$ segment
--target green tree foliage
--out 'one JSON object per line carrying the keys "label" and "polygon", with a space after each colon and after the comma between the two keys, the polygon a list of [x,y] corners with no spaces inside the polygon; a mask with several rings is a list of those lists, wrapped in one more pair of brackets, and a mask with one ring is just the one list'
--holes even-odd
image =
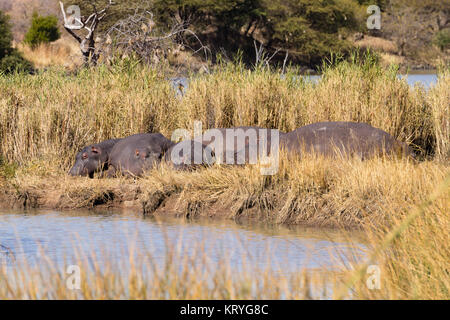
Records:
{"label": "green tree foliage", "polygon": [[54,41],[60,38],[60,32],[58,28],[58,21],[57,17],[53,16],[39,16],[36,12],[33,13],[31,27],[25,35],[24,42],[34,47],[42,43],[46,43]]}
{"label": "green tree foliage", "polygon": [[213,22],[222,25],[226,25],[230,28],[239,28],[252,19],[260,17],[263,13],[260,0],[155,0],[154,6],[162,19],[169,17],[182,20],[192,24],[201,22],[205,23],[209,23]]}
{"label": "green tree foliage", "polygon": [[[204,30],[208,27],[217,33],[215,37],[224,47],[226,43],[235,42],[240,38],[235,35],[253,36],[254,31],[258,29],[268,47],[284,49],[289,49],[293,57],[300,62],[307,64],[316,64],[331,51],[345,53],[350,49],[350,45],[342,39],[348,35],[348,31],[357,29],[360,24],[355,15],[355,9],[361,9],[357,0],[206,0],[156,0],[155,5],[158,11],[158,17],[168,22],[170,18],[188,21],[200,31]],[[252,46],[254,42],[247,38],[246,40]]]}
{"label": "green tree foliage", "polygon": [[14,48],[12,46],[12,39],[13,39],[9,22],[9,17],[0,10],[0,73],[25,72],[31,72],[33,68],[32,64],[23,58],[19,52]]}
{"label": "green tree foliage", "polygon": [[267,0],[265,3],[268,20],[265,35],[271,45],[287,49],[294,53],[301,62],[311,64],[316,64],[331,52],[340,53],[346,53],[350,48],[350,44],[343,39],[348,35],[349,31],[357,29],[359,23],[355,17],[354,8],[355,2],[343,0],[327,0],[323,1],[307,0]]}
{"label": "green tree foliage", "polygon": [[[337,53],[347,53],[352,45],[344,40],[352,31],[360,30],[365,18],[361,13],[367,5],[365,0],[148,0],[114,0],[115,4],[108,9],[107,15],[98,28],[99,34],[107,30],[117,21],[134,13],[136,8],[146,8],[153,12],[155,21],[162,32],[167,31],[176,23],[184,22],[191,29],[211,48],[228,48],[231,53],[241,49],[246,53],[254,54],[253,40],[256,39],[262,42],[272,51],[276,49],[289,50],[290,57],[302,63],[312,65],[320,63],[322,58],[328,55],[330,51]],[[108,0],[81,0],[75,1],[63,0],[67,8],[71,4],[80,5],[82,16],[89,16],[93,11],[93,4],[99,9],[104,8]],[[383,4],[386,0],[376,0],[376,4]]]}
{"label": "green tree foliage", "polygon": [[445,29],[440,31],[435,35],[434,40],[434,44],[437,46],[443,51],[450,48],[450,29]]}
{"label": "green tree foliage", "polygon": [[29,73],[33,72],[33,65],[28,61],[22,57],[22,56],[17,50],[13,49],[11,53],[0,60],[0,72],[6,73],[7,74],[17,72],[22,72]]}
{"label": "green tree foliage", "polygon": [[9,21],[9,17],[6,15],[1,11],[0,12],[0,59],[1,59],[7,55],[10,54],[11,50],[12,50],[11,45],[13,38],[10,27]]}
{"label": "green tree foliage", "polygon": [[379,6],[383,11],[385,9],[387,4],[388,4],[389,0],[357,0],[358,4],[363,6],[367,7],[371,5],[375,5]]}

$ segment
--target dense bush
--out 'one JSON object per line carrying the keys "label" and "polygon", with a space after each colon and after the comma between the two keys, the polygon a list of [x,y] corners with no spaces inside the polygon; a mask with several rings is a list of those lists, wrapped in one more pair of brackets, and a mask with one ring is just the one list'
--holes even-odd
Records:
{"label": "dense bush", "polygon": [[32,72],[33,68],[32,64],[23,58],[19,52],[14,48],[12,46],[12,35],[9,22],[9,17],[0,10],[0,73],[25,72]]}
{"label": "dense bush", "polygon": [[434,42],[443,52],[446,49],[450,48],[450,29],[445,29],[440,31],[435,35]]}
{"label": "dense bush", "polygon": [[[214,53],[226,53],[230,59],[239,49],[244,53],[243,60],[247,62],[254,62],[254,40],[262,42],[268,51],[272,52],[279,48],[289,50],[289,57],[295,62],[312,66],[316,65],[321,62],[324,57],[328,57],[330,51],[344,53],[349,51],[350,43],[344,40],[353,31],[359,30],[362,22],[359,18],[364,8],[359,4],[358,0],[329,0],[325,1],[305,0],[154,0],[152,6],[144,8],[153,12],[155,21],[161,31],[170,31],[174,23],[182,21],[199,36],[203,44],[207,45]],[[110,8],[108,16],[104,19],[98,29],[99,33],[105,32],[113,23],[132,14],[131,9],[136,7],[143,6],[143,2],[136,0],[117,0],[115,5]],[[78,0],[82,12],[88,14],[92,11],[88,0]],[[284,59],[286,51],[282,51],[275,59]],[[99,8],[106,4],[105,0],[99,0]],[[68,0],[62,0],[67,6],[72,3]],[[199,44],[187,43],[194,46]]]}
{"label": "dense bush", "polygon": [[25,35],[24,42],[34,47],[42,43],[46,43],[54,41],[60,39],[60,32],[57,25],[58,21],[57,17],[53,16],[40,16],[36,13],[34,13],[32,19],[31,27]]}
{"label": "dense bush", "polygon": [[9,54],[12,48],[11,47],[11,43],[13,38],[12,35],[9,23],[9,17],[6,15],[1,11],[0,12],[0,60],[4,57]]}
{"label": "dense bush", "polygon": [[33,72],[33,66],[30,62],[23,58],[21,54],[17,50],[13,49],[10,54],[6,56],[2,59],[0,61],[0,72],[6,73],[23,72],[29,73]]}

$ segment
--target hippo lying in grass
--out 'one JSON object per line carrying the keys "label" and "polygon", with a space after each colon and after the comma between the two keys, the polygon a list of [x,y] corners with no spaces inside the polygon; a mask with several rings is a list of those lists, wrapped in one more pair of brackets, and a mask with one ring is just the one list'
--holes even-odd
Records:
{"label": "hippo lying in grass", "polygon": [[153,168],[155,164],[160,163],[165,153],[174,143],[159,133],[145,133],[141,134],[135,134],[122,139],[114,145],[111,151],[109,164],[109,168],[107,172],[107,177],[112,177],[119,173],[131,176],[141,176],[144,172]]}
{"label": "hippo lying in grass", "polygon": [[180,170],[189,170],[194,169],[200,166],[205,166],[212,165],[215,161],[215,155],[213,149],[206,145],[198,141],[194,140],[185,140],[171,146],[165,154],[164,161],[170,165],[175,169]]}
{"label": "hippo lying in grass", "polygon": [[81,151],[77,153],[75,162],[74,166],[70,169],[69,174],[73,176],[88,176],[93,179],[94,173],[103,171],[108,169],[110,156],[111,151],[114,146],[121,139],[111,139],[102,142],[84,147]]}
{"label": "hippo lying in grass", "polygon": [[215,154],[216,163],[235,164],[241,165],[244,164],[255,164],[260,160],[261,156],[265,156],[270,154],[271,148],[278,149],[278,137],[284,134],[276,130],[269,129],[252,126],[241,126],[232,128],[220,128],[207,130],[202,137],[202,143],[212,149]]}
{"label": "hippo lying in grass", "polygon": [[286,150],[289,155],[299,156],[302,152],[315,153],[327,156],[346,155],[356,155],[363,159],[385,154],[391,154],[415,156],[406,144],[397,140],[384,131],[364,123],[348,122],[321,122],[301,127],[289,133],[283,133],[276,130],[253,127],[220,128],[207,130],[203,135],[192,140],[186,140],[176,144],[159,133],[149,133],[137,134],[121,139],[114,139],[88,146],[78,153],[75,164],[69,173],[73,175],[79,175],[93,177],[94,173],[107,169],[107,176],[112,177],[119,173],[132,176],[139,176],[156,165],[163,161],[180,170],[192,169],[202,165],[210,165],[214,163],[221,163],[234,165],[253,164],[259,162],[265,166],[269,165],[275,168],[278,163],[278,153],[279,147]]}
{"label": "hippo lying in grass", "polygon": [[301,154],[302,151],[315,153],[327,156],[346,155],[357,155],[362,159],[366,159],[374,156],[387,155],[414,156],[407,144],[399,141],[383,130],[375,128],[365,123],[347,122],[320,122],[301,127],[280,137],[280,146],[286,150],[290,154]]}
{"label": "hippo lying in grass", "polygon": [[[274,130],[257,127],[236,127],[234,128],[217,128],[207,130],[203,135],[190,140],[185,140],[171,147],[165,157],[165,161],[171,164],[177,169],[191,169],[201,165],[207,166],[215,163],[236,165],[251,164],[257,163],[261,156],[270,154],[271,146],[271,140],[278,130]],[[274,147],[278,150],[278,142]]]}

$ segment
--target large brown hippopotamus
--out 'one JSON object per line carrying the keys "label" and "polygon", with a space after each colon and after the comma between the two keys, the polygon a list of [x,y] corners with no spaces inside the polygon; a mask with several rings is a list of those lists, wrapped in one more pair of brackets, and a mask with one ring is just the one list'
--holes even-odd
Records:
{"label": "large brown hippopotamus", "polygon": [[[274,129],[268,129],[255,126],[240,126],[231,128],[218,128],[207,130],[202,137],[202,143],[211,148],[215,155],[216,163],[235,164],[253,164],[257,163],[261,156],[266,156],[270,154],[271,148],[278,149],[278,137],[284,134]],[[265,147],[265,150],[260,149]]]}
{"label": "large brown hippopotamus", "polygon": [[362,159],[366,159],[374,156],[386,154],[395,154],[405,156],[415,156],[407,144],[399,141],[383,130],[375,128],[366,123],[348,122],[319,122],[313,124],[307,125],[280,136],[280,146],[288,151],[288,155],[294,153],[299,154],[303,151],[313,153],[329,156],[344,155],[357,155]]}
{"label": "large brown hippopotamus", "polygon": [[[215,128],[207,130],[200,136],[182,141],[172,146],[165,155],[165,161],[172,165],[176,169],[191,169],[200,165],[207,166],[215,163],[222,164],[240,165],[245,164],[256,164],[261,157],[270,155],[272,147],[278,151],[278,136],[274,136],[280,134],[277,130],[267,129],[258,127],[243,126],[231,128]],[[265,150],[261,149],[262,146]]]}
{"label": "large brown hippopotamus", "polygon": [[108,169],[110,156],[111,151],[114,146],[121,139],[111,139],[98,143],[94,144],[84,147],[81,151],[77,153],[75,163],[71,169],[70,168],[69,174],[73,176],[88,176],[93,179],[94,173],[103,171]]}
{"label": "large brown hippopotamus", "polygon": [[131,176],[140,176],[146,171],[152,169],[154,165],[160,163],[165,153],[174,143],[161,134],[159,133],[144,133],[140,134],[135,134],[122,139],[113,146],[110,156],[109,168],[107,173],[108,177],[114,176],[118,173]]}
{"label": "large brown hippopotamus", "polygon": [[185,140],[175,144],[171,146],[165,154],[164,161],[170,165],[175,169],[180,170],[187,170],[194,169],[200,166],[206,166],[211,165],[215,162],[214,152],[211,148],[202,143],[195,140]]}

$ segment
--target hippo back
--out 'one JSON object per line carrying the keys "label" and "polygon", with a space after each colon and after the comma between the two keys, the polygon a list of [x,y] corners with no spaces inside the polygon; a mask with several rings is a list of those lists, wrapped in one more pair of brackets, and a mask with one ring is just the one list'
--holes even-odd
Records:
{"label": "hippo back", "polygon": [[[272,144],[275,143],[272,130],[255,126],[238,126],[240,127],[226,128],[216,128],[208,130],[202,137],[202,143],[210,147],[215,154],[216,161],[219,163],[228,163],[231,159],[233,164],[256,163],[258,157],[260,152],[261,140],[264,139],[266,143],[265,146],[268,154],[270,152]],[[223,139],[218,139],[216,135],[220,135]],[[280,132],[279,132],[279,137],[285,134]]]}
{"label": "hippo back", "polygon": [[312,152],[314,153],[328,156],[333,155],[356,155],[364,159],[383,154],[401,153],[402,155],[407,154],[411,154],[411,152],[406,144],[397,140],[385,131],[373,127],[366,123],[348,122],[320,122],[301,127],[280,137],[280,145],[290,153]]}
{"label": "hippo back", "polygon": [[200,166],[207,166],[213,164],[215,160],[214,155],[214,151],[209,147],[199,141],[193,140],[185,140],[171,146],[167,151],[164,156],[164,160],[178,170],[189,170],[194,169]]}
{"label": "hippo back", "polygon": [[112,152],[111,150],[110,162],[112,169],[108,175],[114,174],[119,171],[126,175],[141,176],[146,170],[150,170],[156,164],[160,162],[165,153],[174,143],[159,133],[144,133],[142,134],[135,134],[128,137],[124,138],[114,146]]}

